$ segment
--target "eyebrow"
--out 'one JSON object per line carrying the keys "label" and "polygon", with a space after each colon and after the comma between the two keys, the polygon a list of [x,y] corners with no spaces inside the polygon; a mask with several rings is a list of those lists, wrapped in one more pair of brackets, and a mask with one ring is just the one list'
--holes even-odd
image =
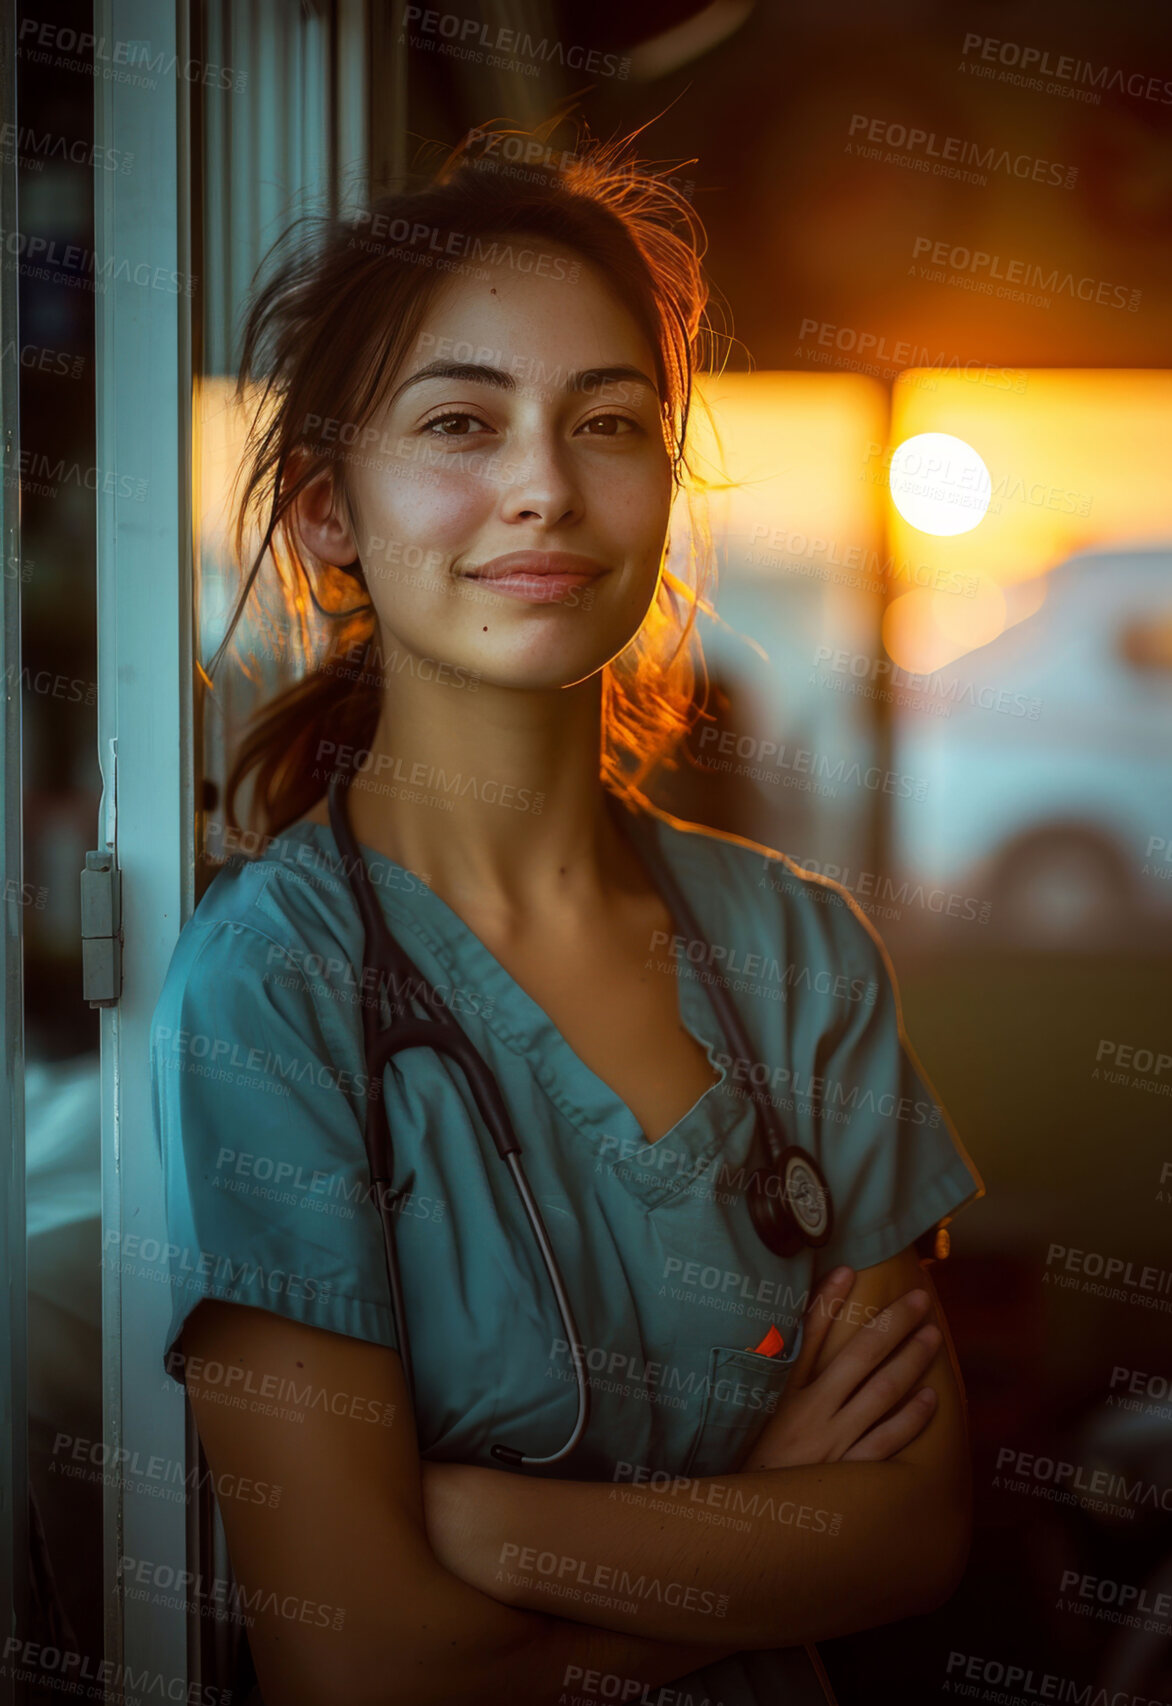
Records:
{"label": "eyebrow", "polygon": [[[502,369],[486,365],[437,360],[424,367],[404,381],[391,396],[392,404],[409,387],[428,380],[441,379],[486,384],[504,391],[515,391],[518,387],[516,377]],[[567,393],[593,388],[610,383],[632,382],[641,383],[658,397],[658,388],[648,376],[636,367],[627,365],[589,368],[569,375],[562,389]]]}

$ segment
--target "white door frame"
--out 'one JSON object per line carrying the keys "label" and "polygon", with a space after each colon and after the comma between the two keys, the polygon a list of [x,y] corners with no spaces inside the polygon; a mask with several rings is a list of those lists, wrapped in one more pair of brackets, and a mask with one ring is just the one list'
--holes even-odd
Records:
{"label": "white door frame", "polygon": [[[143,1580],[187,1560],[186,1503],[179,1493],[191,1459],[184,1394],[164,1377],[161,1358],[171,1308],[166,1257],[155,1252],[165,1224],[151,1108],[148,1026],[178,933],[193,903],[191,410],[190,115],[191,85],[179,69],[188,58],[188,0],[96,0],[95,32],[107,55],[96,78],[95,127],[97,145],[133,156],[132,170],[96,174],[94,249],[102,276],[96,295],[97,468],[98,727],[103,793],[97,847],[110,851],[121,874],[122,983],[119,999],[101,1013],[101,1090],[104,1442],[107,1454],[104,1499],[105,1659],[116,1671],[160,1673],[168,1683],[190,1681],[188,1617],[155,1588],[127,1598],[124,1572]],[[161,1459],[168,1497],[150,1484]]]}

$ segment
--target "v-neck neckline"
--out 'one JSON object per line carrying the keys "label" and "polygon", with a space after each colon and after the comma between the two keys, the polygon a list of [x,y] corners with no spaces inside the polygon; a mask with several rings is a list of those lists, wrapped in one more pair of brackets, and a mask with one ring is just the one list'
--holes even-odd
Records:
{"label": "v-neck neckline", "polygon": [[[588,1066],[542,1007],[509,972],[467,922],[423,880],[389,856],[358,841],[386,918],[409,953],[406,933],[416,937],[449,974],[451,991],[478,998],[472,1010],[503,1044],[526,1061],[546,1095],[589,1145],[598,1171],[608,1171],[651,1209],[687,1188],[753,1113],[752,1101],[732,1091],[728,1067],[719,1057],[728,1047],[712,1003],[690,963],[681,960],[677,974],[679,1023],[705,1051],[717,1077],[673,1126],[654,1142],[648,1142],[634,1113],[614,1089]],[[669,859],[665,842],[670,829],[653,814],[636,810],[619,814],[652,878],[656,862]],[[283,832],[285,836],[307,833],[328,852],[348,889],[344,866],[331,826],[304,819]],[[685,869],[672,862],[672,873],[697,911]],[[379,870],[398,879],[379,881]]]}

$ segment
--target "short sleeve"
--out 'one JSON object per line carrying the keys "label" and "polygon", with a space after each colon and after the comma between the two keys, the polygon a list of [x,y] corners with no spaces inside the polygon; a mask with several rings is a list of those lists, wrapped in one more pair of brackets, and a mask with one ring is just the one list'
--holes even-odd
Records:
{"label": "short sleeve", "polygon": [[817,1082],[821,1163],[831,1192],[834,1220],[830,1241],[818,1253],[821,1272],[839,1262],[861,1270],[890,1258],[984,1192],[984,1186],[912,1052],[903,1029],[898,993],[889,958],[870,926],[844,896],[833,907],[840,962],[849,968],[852,993],[848,1018],[824,1058]]}
{"label": "short sleeve", "polygon": [[[286,949],[253,927],[227,919],[201,924],[196,917],[182,933],[152,1019],[150,1055],[155,1132],[163,1166],[167,1235],[165,1258],[173,1304],[164,1365],[177,1372],[181,1361],[171,1355],[186,1319],[202,1299],[215,1298],[267,1309],[297,1321],[392,1347],[395,1343],[380,1216],[371,1199],[361,1116],[365,1086],[360,1035],[324,986],[316,996]],[[127,1250],[123,1258],[148,1260],[152,1252]]]}

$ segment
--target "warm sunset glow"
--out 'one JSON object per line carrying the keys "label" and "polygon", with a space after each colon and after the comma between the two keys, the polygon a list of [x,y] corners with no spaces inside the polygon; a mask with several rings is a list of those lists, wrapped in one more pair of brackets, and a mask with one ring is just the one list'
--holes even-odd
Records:
{"label": "warm sunset glow", "polygon": [[[973,446],[991,474],[991,502],[981,526],[963,535],[927,537],[892,502],[888,538],[896,556],[913,550],[942,574],[975,578],[977,596],[951,599],[916,591],[896,600],[885,614],[884,643],[893,660],[911,672],[928,672],[986,643],[1039,606],[1047,571],[1080,550],[1131,543],[1162,544],[1172,535],[1168,498],[1167,442],[1172,406],[1172,375],[1159,371],[1023,370],[1007,384],[1003,370],[991,368],[975,375],[909,372],[895,388],[888,444],[898,446],[919,433],[949,433]],[[997,591],[1008,595],[999,620]]]}
{"label": "warm sunset glow", "polygon": [[979,454],[968,443],[950,434],[931,432],[916,435],[900,443],[891,458],[889,483],[893,504],[907,523],[921,532],[939,536],[955,536],[972,531],[984,518],[990,502],[991,482],[988,469]]}
{"label": "warm sunset glow", "polygon": [[882,630],[883,646],[889,656],[913,674],[929,674],[993,639],[1040,608],[1045,597],[1046,576],[1004,587],[988,577],[979,578],[973,599],[916,589],[895,598],[884,612]]}
{"label": "warm sunset glow", "polygon": [[250,403],[242,408],[234,402],[235,382],[228,378],[202,378],[196,381],[193,398],[193,503],[199,529],[198,543],[205,554],[230,555],[233,518],[233,487],[243,456],[247,432],[262,387],[253,387]]}
{"label": "warm sunset glow", "polygon": [[[885,438],[888,405],[884,387],[870,379],[853,375],[769,371],[745,374],[699,376],[699,398],[712,409],[711,424],[704,406],[694,408],[690,425],[694,465],[704,478],[734,481],[734,489],[710,495],[709,510],[714,536],[725,539],[741,573],[747,568],[771,577],[784,573],[780,556],[820,555],[833,545],[835,558],[876,551],[881,546],[886,479],[875,478],[867,462],[869,446]],[[718,435],[721,455],[714,444],[713,425]]]}

